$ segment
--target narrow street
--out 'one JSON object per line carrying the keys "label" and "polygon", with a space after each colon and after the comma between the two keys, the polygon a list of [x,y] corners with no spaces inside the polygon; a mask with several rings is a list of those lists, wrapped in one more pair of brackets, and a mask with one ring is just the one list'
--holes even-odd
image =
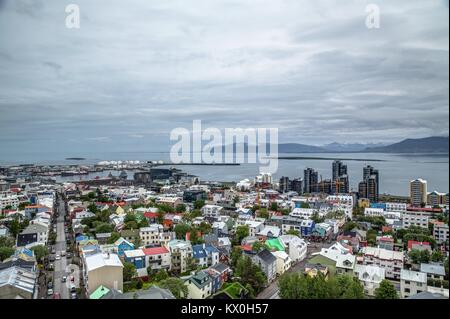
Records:
{"label": "narrow street", "polygon": [[[333,244],[325,242],[324,243],[318,242],[320,243],[312,243],[308,245],[308,249],[306,257],[302,261],[298,262],[290,268],[287,272],[303,272],[307,262],[311,257],[313,253],[318,252],[323,248],[329,247]],[[279,293],[278,282],[278,277],[273,282],[258,295],[255,299],[280,299]]]}
{"label": "narrow street", "polygon": [[57,218],[57,234],[55,247],[56,251],[56,254],[60,255],[62,259],[58,260],[55,260],[54,264],[55,268],[54,273],[54,292],[59,293],[62,299],[70,299],[69,294],[68,283],[64,283],[61,281],[63,276],[67,276],[66,271],[67,265],[67,261],[66,256],[61,256],[61,251],[66,251],[65,222],[64,218],[66,213],[65,203],[61,195],[58,195],[57,204],[57,210],[59,214]]}

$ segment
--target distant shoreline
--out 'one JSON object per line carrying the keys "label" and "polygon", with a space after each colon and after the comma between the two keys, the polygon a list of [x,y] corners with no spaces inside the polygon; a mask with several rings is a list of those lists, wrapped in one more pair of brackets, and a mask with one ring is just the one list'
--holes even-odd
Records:
{"label": "distant shoreline", "polygon": [[317,157],[297,156],[280,156],[278,157],[266,157],[269,158],[273,158],[273,159],[277,158],[280,160],[331,160],[352,161],[361,161],[365,162],[369,161],[374,162],[384,162],[387,160],[375,159],[368,159],[348,158],[327,157]]}

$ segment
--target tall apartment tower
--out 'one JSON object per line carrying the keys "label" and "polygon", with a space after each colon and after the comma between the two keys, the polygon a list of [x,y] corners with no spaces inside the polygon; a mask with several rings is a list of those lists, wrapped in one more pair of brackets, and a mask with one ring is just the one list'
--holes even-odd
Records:
{"label": "tall apartment tower", "polygon": [[349,179],[347,173],[347,165],[343,164],[343,162],[339,160],[335,160],[332,164],[332,193],[349,193]]}
{"label": "tall apartment tower", "polygon": [[289,178],[290,177],[282,176],[279,181],[279,190],[281,193],[285,193],[290,191],[291,190],[291,186]]}
{"label": "tall apartment tower", "polygon": [[313,193],[318,192],[318,172],[314,171],[314,169],[310,168],[308,168],[304,170],[304,193]]}
{"label": "tall apartment tower", "polygon": [[291,181],[291,185],[290,189],[293,191],[297,192],[299,195],[303,193],[304,189],[303,188],[303,179],[301,178],[296,178]]}
{"label": "tall apartment tower", "polygon": [[363,168],[363,181],[360,182],[358,187],[359,193],[360,198],[366,198],[373,202],[377,202],[379,197],[379,171],[373,168],[373,167],[369,165]]}
{"label": "tall apartment tower", "polygon": [[413,206],[420,206],[427,203],[427,181],[420,178],[410,181],[410,201]]}

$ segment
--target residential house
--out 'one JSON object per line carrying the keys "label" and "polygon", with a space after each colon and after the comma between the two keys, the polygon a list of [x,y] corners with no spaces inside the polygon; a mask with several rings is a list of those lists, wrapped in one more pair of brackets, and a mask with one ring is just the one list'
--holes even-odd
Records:
{"label": "residential house", "polygon": [[211,218],[218,219],[221,214],[223,210],[223,208],[222,206],[214,205],[204,205],[201,209],[202,215],[205,217],[209,217]]}
{"label": "residential house", "polygon": [[145,256],[145,266],[155,272],[162,269],[169,270],[171,269],[171,256],[170,252],[167,248],[162,246],[162,247],[143,248],[142,250]]}
{"label": "residential house", "polygon": [[447,242],[448,244],[449,236],[449,225],[446,223],[438,221],[436,221],[432,224],[434,224],[433,231],[433,236],[438,244],[441,244]]}
{"label": "residential house", "polygon": [[192,245],[192,256],[196,262],[197,265],[201,267],[206,267],[214,265],[218,263],[219,263],[219,252],[217,248],[210,244],[200,244],[196,245]]}
{"label": "residential house", "polygon": [[141,243],[145,246],[152,245],[159,245],[160,243],[160,236],[159,236],[163,231],[163,226],[159,224],[152,224],[147,227],[143,227],[139,229],[139,235]]}
{"label": "residential house", "polygon": [[381,281],[385,279],[385,269],[378,266],[372,265],[359,265],[359,264],[355,266],[354,272],[357,277],[363,286],[365,294],[372,297],[375,295],[375,291],[380,285]]}
{"label": "residential house", "polygon": [[285,248],[286,246],[286,251],[293,262],[303,261],[307,254],[307,245],[304,239],[299,238],[298,236],[292,235],[283,235],[279,237],[279,239],[282,243]]}
{"label": "residential house", "polygon": [[395,279],[400,279],[400,273],[403,268],[404,264],[404,256],[403,252],[386,250],[386,249],[371,247],[363,247],[362,251],[363,255],[363,265],[376,265],[381,267],[385,269],[385,274],[386,278]]}
{"label": "residential house", "polygon": [[441,263],[437,263],[431,262],[429,263],[421,263],[420,268],[420,272],[424,273],[426,274],[428,279],[438,280],[442,280],[441,281],[445,279],[445,269],[443,264]]}
{"label": "residential house", "polygon": [[286,252],[282,251],[275,251],[271,253],[276,257],[276,273],[277,275],[281,275],[292,267],[292,260]]}
{"label": "residential house", "polygon": [[199,271],[193,275],[188,277],[185,282],[188,288],[188,294],[187,299],[205,299],[209,297],[212,293],[212,282],[211,278],[207,272],[203,271]]}
{"label": "residential house", "polygon": [[97,253],[85,257],[84,261],[83,274],[84,283],[85,283],[86,294],[89,295],[95,291],[98,287],[102,285],[108,288],[123,291],[123,265],[118,255],[109,253],[105,254],[101,253]]}
{"label": "residential house", "polygon": [[305,265],[304,274],[312,278],[316,277],[320,272],[324,277],[326,279],[328,279],[329,275],[329,270],[328,266],[320,264],[316,264],[306,263]]}
{"label": "residential house", "polygon": [[34,299],[37,288],[36,286],[37,278],[36,272],[32,271],[16,266],[14,266],[4,269],[0,269],[0,299]]}
{"label": "residential house", "polygon": [[187,271],[188,262],[192,257],[192,246],[190,242],[188,241],[177,240],[175,239],[168,242],[168,248],[171,254],[171,270],[179,273],[183,273]]}
{"label": "residential house", "polygon": [[356,263],[356,256],[351,254],[341,254],[337,256],[336,265],[336,273],[339,274],[353,274]]}
{"label": "residential house", "polygon": [[29,224],[17,237],[17,246],[20,247],[26,246],[29,247],[36,245],[46,245],[48,240],[48,227],[42,225],[37,223],[33,224]]}
{"label": "residential house", "polygon": [[134,264],[139,274],[139,270],[142,269],[146,268],[145,254],[142,249],[135,249],[131,250],[125,250],[124,253],[124,259],[126,262]]}
{"label": "residential house", "polygon": [[124,252],[128,250],[133,250],[135,249],[134,244],[130,242],[122,237],[121,236],[114,244],[114,245],[116,248],[117,253],[119,257],[120,257],[124,256]]}
{"label": "residential house", "polygon": [[425,273],[410,270],[402,269],[400,276],[400,292],[401,298],[406,298],[412,295],[414,295],[427,290],[427,274]]}
{"label": "residential house", "polygon": [[253,256],[252,257],[252,261],[259,266],[264,273],[265,273],[267,280],[269,283],[273,281],[275,279],[276,275],[277,266],[276,265],[277,259],[271,252],[266,249],[263,249],[258,253]]}

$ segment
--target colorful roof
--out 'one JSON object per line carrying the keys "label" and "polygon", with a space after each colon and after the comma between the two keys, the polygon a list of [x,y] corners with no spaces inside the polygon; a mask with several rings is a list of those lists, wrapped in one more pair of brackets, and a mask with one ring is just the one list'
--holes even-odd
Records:
{"label": "colorful roof", "polygon": [[110,290],[106,287],[102,285],[101,285],[88,297],[91,299],[100,299],[107,294]]}
{"label": "colorful roof", "polygon": [[285,249],[285,248],[281,241],[277,238],[272,238],[274,239],[267,240],[265,243],[266,246],[271,250],[284,251]]}
{"label": "colorful roof", "polygon": [[156,255],[168,253],[170,252],[164,247],[153,247],[151,248],[143,248],[142,251],[143,251],[145,255]]}

